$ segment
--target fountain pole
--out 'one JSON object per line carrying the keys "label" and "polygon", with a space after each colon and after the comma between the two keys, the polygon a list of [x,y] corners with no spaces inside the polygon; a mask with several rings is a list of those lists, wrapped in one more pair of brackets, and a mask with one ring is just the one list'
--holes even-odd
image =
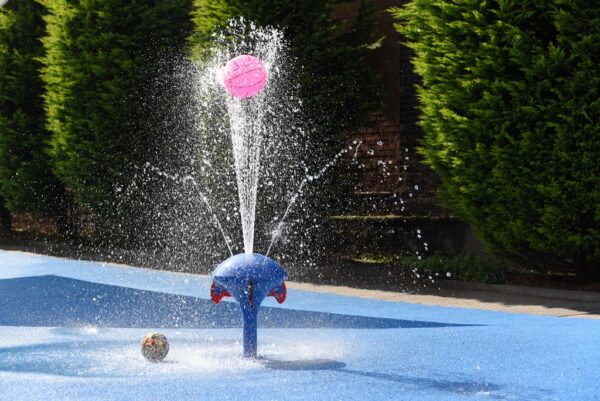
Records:
{"label": "fountain pole", "polygon": [[264,299],[268,296],[274,297],[278,303],[283,303],[286,297],[285,273],[279,264],[269,257],[259,254],[244,254],[233,255],[217,266],[212,275],[213,281],[211,289],[211,298],[218,305],[224,297],[232,297],[239,303],[243,320],[243,337],[244,357],[253,358],[257,357],[257,321],[259,309]]}
{"label": "fountain pole", "polygon": [[255,358],[257,354],[257,326],[258,308],[254,302],[254,285],[252,280],[248,280],[246,293],[247,297],[246,301],[239,303],[242,310],[243,322],[243,349],[244,357],[249,358]]}

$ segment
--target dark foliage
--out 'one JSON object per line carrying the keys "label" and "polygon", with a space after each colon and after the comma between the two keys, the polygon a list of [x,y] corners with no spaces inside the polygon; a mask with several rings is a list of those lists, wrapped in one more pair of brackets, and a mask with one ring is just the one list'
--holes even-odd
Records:
{"label": "dark foliage", "polygon": [[41,65],[38,59],[44,53],[40,39],[45,31],[42,17],[45,8],[31,0],[10,1],[0,9],[0,199],[4,199],[6,208],[13,212],[32,212],[40,215],[59,216],[64,208],[64,188],[49,168],[49,157],[45,151],[46,144],[50,136],[44,125],[43,94],[43,85],[39,75]]}
{"label": "dark foliage", "polygon": [[156,135],[156,123],[168,102],[157,99],[154,84],[161,75],[170,73],[172,54],[182,50],[192,25],[189,20],[190,4],[188,0],[159,1],[119,0],[97,1],[40,0],[49,9],[45,19],[47,23],[47,33],[43,40],[45,51],[42,74],[46,89],[45,104],[47,115],[47,128],[53,133],[49,145],[54,172],[72,191],[77,201],[90,209],[96,217],[96,225],[100,234],[115,237],[135,235],[141,207],[133,190],[126,197],[121,195],[125,189],[135,186],[136,174],[155,149]]}
{"label": "dark foliage", "polygon": [[422,127],[427,134],[421,150],[427,161],[443,179],[441,194],[446,203],[476,228],[478,233],[494,251],[512,256],[542,269],[554,266],[579,268],[586,275],[600,273],[600,9],[595,2],[583,0],[521,1],[475,1],[415,0],[393,11],[398,20],[398,29],[415,52],[414,65],[423,82],[419,89]]}

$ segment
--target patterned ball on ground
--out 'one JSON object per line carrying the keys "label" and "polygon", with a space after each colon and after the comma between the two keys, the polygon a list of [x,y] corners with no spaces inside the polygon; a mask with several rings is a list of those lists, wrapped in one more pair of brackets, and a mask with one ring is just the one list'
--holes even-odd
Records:
{"label": "patterned ball on ground", "polygon": [[141,346],[141,350],[144,357],[148,360],[152,362],[159,362],[165,358],[169,350],[169,344],[167,340],[166,336],[160,333],[153,333],[147,335],[142,341]]}

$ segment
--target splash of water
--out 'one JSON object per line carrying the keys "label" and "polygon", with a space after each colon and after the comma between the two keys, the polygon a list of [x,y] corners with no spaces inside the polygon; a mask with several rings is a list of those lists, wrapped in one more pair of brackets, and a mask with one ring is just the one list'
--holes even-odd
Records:
{"label": "splash of water", "polygon": [[228,237],[210,203],[208,198],[200,188],[196,180],[190,175],[182,177],[175,173],[171,174],[161,170],[147,163],[144,166],[144,171],[151,171],[157,175],[168,179],[183,185],[191,184],[199,194],[201,199],[223,237],[224,241],[231,256],[233,256],[233,252]]}
{"label": "splash of water", "polygon": [[[264,91],[248,99],[239,99],[231,96],[227,96],[227,106],[230,124],[231,139],[235,163],[237,185],[243,234],[244,251],[248,254],[253,253],[256,211],[256,206],[264,138],[270,134],[269,129],[272,128],[267,117],[271,100],[267,93]],[[253,52],[264,64],[270,76],[276,74],[278,57],[283,45],[283,37],[281,32],[273,29],[259,29],[252,26],[252,36],[254,44]]]}
{"label": "splash of water", "polygon": [[[216,48],[212,55],[212,59],[205,63],[200,72],[200,97],[207,99],[220,98],[225,105],[228,125],[221,131],[229,130],[234,163],[244,248],[244,253],[252,253],[254,249],[254,242],[257,200],[261,174],[261,162],[265,157],[265,149],[271,147],[269,142],[274,137],[281,137],[275,115],[280,107],[281,100],[278,93],[284,80],[281,76],[285,43],[281,32],[272,28],[261,28],[241,20],[233,20],[225,33],[215,35]],[[227,95],[221,84],[223,67],[228,60],[240,54],[250,54],[260,59],[269,73],[269,81],[264,91],[250,98],[240,99]],[[234,42],[230,40],[232,33],[238,38]],[[212,131],[208,124],[203,127],[205,131]],[[213,113],[223,110],[218,108],[209,111]]]}
{"label": "splash of water", "polygon": [[256,205],[259,180],[261,153],[263,142],[263,129],[262,122],[263,118],[262,105],[264,101],[260,96],[247,100],[231,99],[228,103],[228,110],[231,126],[231,139],[234,157],[243,236],[244,251],[249,254],[253,252],[254,240],[254,229],[256,213]]}
{"label": "splash of water", "polygon": [[[343,149],[335,155],[333,159],[315,174],[306,175],[299,185],[297,190],[291,198],[287,206],[274,231],[265,256],[269,255],[273,245],[278,237],[282,234],[283,225],[287,217],[297,200],[303,192],[305,185],[309,182],[315,181],[322,177],[338,160],[341,157],[348,152],[348,149]],[[356,159],[359,149],[362,144],[361,140],[356,147],[352,160]]]}
{"label": "splash of water", "polygon": [[[143,100],[160,112],[150,115],[148,124],[155,139],[147,154],[148,167],[136,166],[132,181],[120,183],[114,190],[121,202],[137,206],[128,209],[141,229],[134,231],[141,240],[138,245],[170,268],[204,273],[228,254],[258,250],[273,252],[272,226],[298,212],[293,224],[300,225],[309,222],[304,229],[284,231],[295,239],[277,244],[278,258],[289,261],[302,259],[302,268],[312,265],[309,259],[322,249],[317,245],[305,247],[318,226],[309,198],[304,197],[311,179],[305,175],[311,171],[315,177],[328,162],[330,148],[316,138],[311,117],[320,110],[309,110],[311,103],[303,104],[300,76],[305,78],[301,64],[294,60],[280,31],[270,28],[258,28],[251,23],[238,21],[231,22],[222,34],[215,34],[211,43],[215,47],[200,61],[192,61],[183,56],[169,62],[173,69],[167,69],[152,85],[152,95]],[[262,60],[269,73],[269,81],[263,92],[249,99],[237,100],[224,91],[220,77],[222,69],[230,59],[241,54],[251,54]]]}

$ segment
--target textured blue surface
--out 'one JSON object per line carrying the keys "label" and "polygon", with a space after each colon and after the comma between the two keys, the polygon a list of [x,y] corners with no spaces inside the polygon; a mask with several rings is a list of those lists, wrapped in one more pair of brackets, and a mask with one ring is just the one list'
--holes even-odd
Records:
{"label": "textured blue surface", "polygon": [[[0,400],[328,400],[547,400],[596,401],[600,399],[600,321],[532,316],[476,310],[407,304],[294,290],[289,290],[287,303],[280,305],[267,297],[260,314],[259,362],[241,359],[240,318],[237,305],[228,301],[214,307],[208,297],[211,278],[0,251]],[[172,346],[164,363],[148,364],[140,354],[139,343],[145,333],[156,330],[166,333]]]}

